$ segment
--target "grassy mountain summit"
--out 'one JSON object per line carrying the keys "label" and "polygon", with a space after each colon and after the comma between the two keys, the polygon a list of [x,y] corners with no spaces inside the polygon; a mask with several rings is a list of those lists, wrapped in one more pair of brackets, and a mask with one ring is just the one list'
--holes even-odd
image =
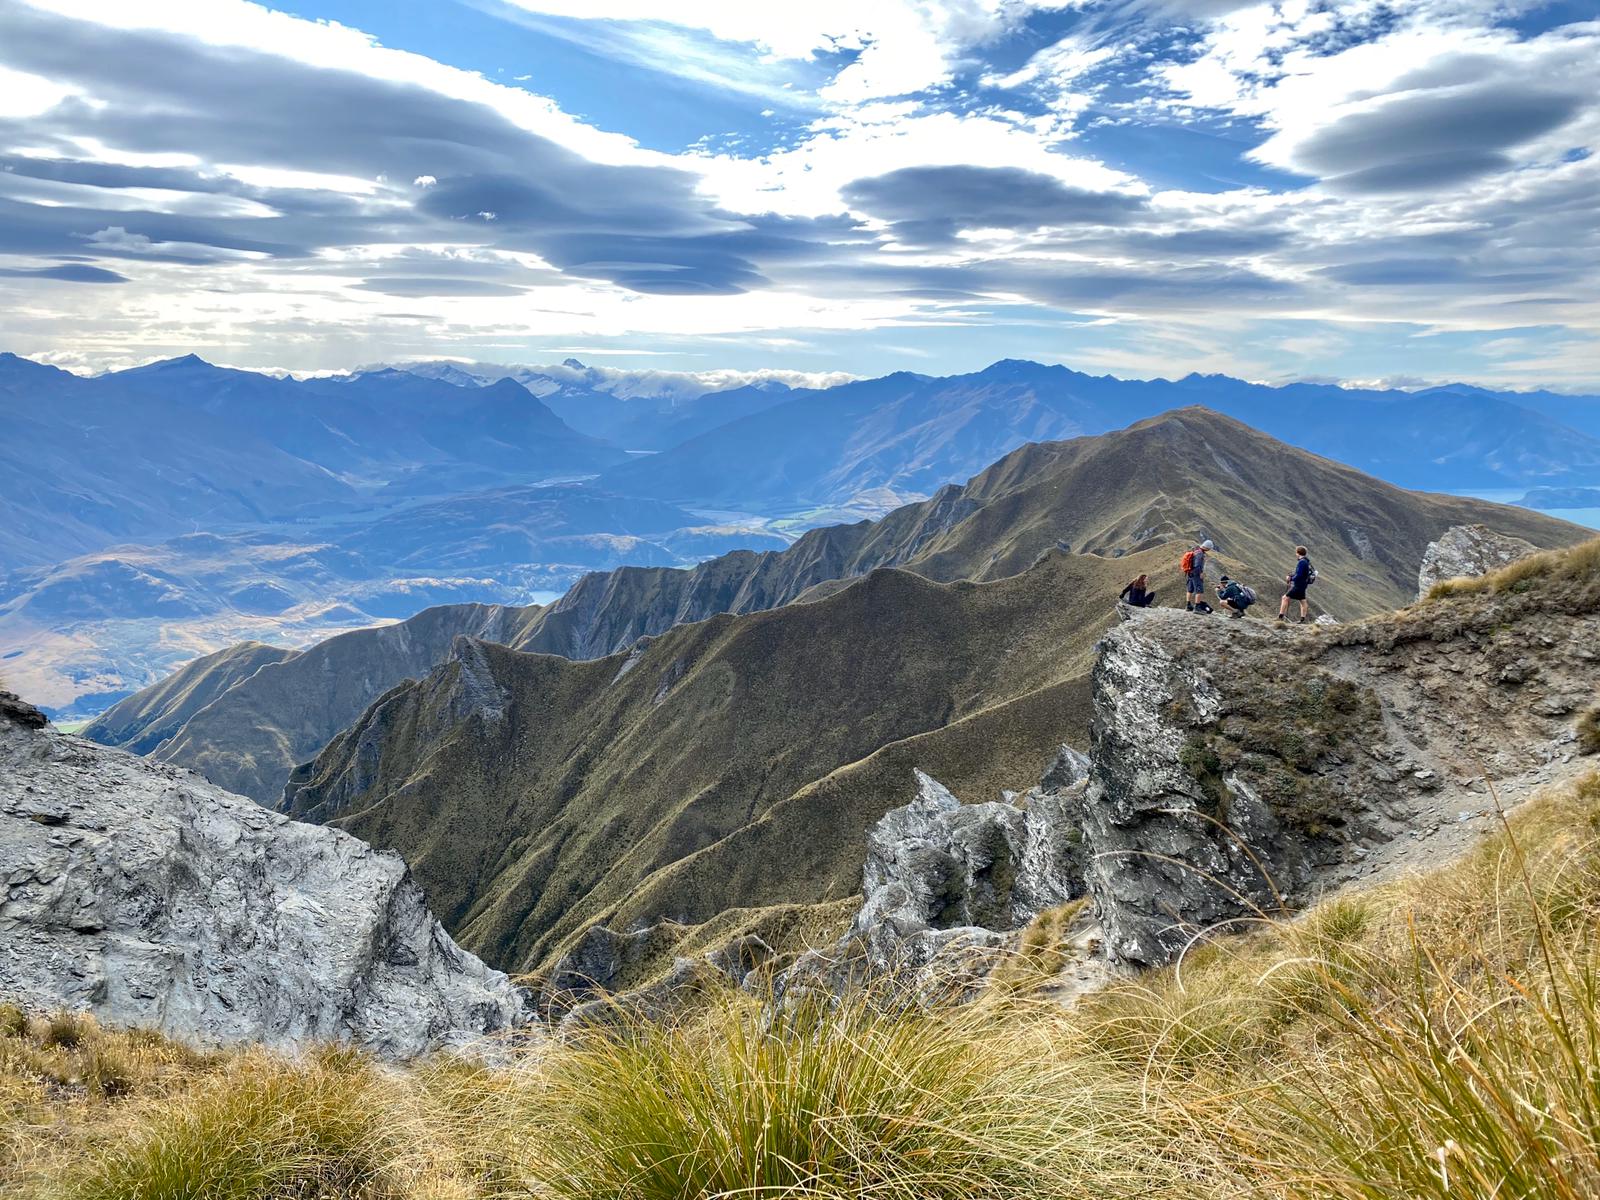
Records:
{"label": "grassy mountain summit", "polygon": [[[1450,525],[1481,522],[1541,545],[1568,544],[1583,533],[1569,524],[1472,499],[1409,492],[1290,446],[1205,408],[1185,408],[1104,435],[1030,444],[1010,453],[968,481],[870,522],[812,530],[783,552],[729,554],[687,571],[628,567],[584,578],[561,600],[533,618],[517,647],[585,658],[624,649],[637,638],[722,611],[745,612],[778,606],[881,567],[894,565],[940,581],[997,579],[1022,571],[1049,549],[1060,548],[1110,557],[1206,535],[1217,541],[1219,572],[1238,574],[1266,596],[1292,565],[1294,544],[1308,543],[1321,573],[1316,595],[1323,608],[1345,618],[1395,607],[1414,596],[1417,565],[1428,542]],[[1170,561],[1151,564],[1155,586],[1171,598],[1180,586],[1179,549]]]}
{"label": "grassy mountain summit", "polygon": [[[406,856],[447,926],[491,963],[520,970],[546,965],[592,924],[634,930],[666,920],[691,926],[740,914],[756,928],[773,906],[835,902],[857,889],[866,828],[911,797],[913,767],[925,768],[963,796],[987,796],[1032,784],[1060,741],[1086,741],[1086,674],[1122,583],[1148,571],[1173,602],[1180,551],[1200,532],[1215,538],[1222,567],[1270,595],[1300,538],[1316,548],[1319,602],[1347,617],[1394,607],[1414,596],[1416,565],[1428,540],[1469,517],[1495,521],[1549,545],[1576,541],[1580,529],[1475,501],[1411,494],[1296,450],[1205,410],[1183,410],[1104,437],[1024,448],[960,489],[971,510],[933,533],[897,568],[809,582],[821,542],[846,538],[853,553],[904,518],[828,532],[790,551],[796,604],[677,625],[626,652],[584,662],[457,638],[449,660],[421,681],[401,683],[292,777],[284,802],[293,815],[336,824]],[[537,614],[519,644],[537,645],[545,612]]]}

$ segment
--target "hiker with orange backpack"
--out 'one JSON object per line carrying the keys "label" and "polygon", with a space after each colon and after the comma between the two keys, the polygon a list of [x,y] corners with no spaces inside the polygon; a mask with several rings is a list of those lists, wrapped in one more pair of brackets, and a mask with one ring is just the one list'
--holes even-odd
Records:
{"label": "hiker with orange backpack", "polygon": [[1206,612],[1212,611],[1204,598],[1204,572],[1207,552],[1214,549],[1213,542],[1207,539],[1192,548],[1183,555],[1180,566],[1186,578],[1186,610]]}

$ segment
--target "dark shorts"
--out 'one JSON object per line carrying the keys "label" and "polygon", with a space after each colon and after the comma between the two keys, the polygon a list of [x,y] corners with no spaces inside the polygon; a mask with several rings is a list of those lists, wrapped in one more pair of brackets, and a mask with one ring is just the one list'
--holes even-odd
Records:
{"label": "dark shorts", "polygon": [[1203,572],[1198,573],[1190,573],[1186,576],[1187,582],[1187,591],[1191,593],[1198,593],[1204,591],[1204,581]]}
{"label": "dark shorts", "polygon": [[1287,598],[1293,600],[1302,601],[1306,600],[1306,590],[1304,586],[1296,587],[1291,586],[1286,593]]}

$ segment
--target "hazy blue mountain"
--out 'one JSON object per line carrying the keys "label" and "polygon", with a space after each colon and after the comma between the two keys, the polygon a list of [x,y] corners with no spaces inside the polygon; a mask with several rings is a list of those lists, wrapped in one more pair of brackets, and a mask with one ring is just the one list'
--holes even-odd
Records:
{"label": "hazy blue mountain", "polygon": [[0,418],[6,434],[0,441],[0,477],[6,502],[6,520],[0,523],[0,569],[57,560],[116,541],[225,524],[268,520],[313,508],[353,502],[356,495],[350,484],[324,467],[234,428],[229,420],[167,402],[148,403],[112,378],[90,381],[6,355],[0,357]]}
{"label": "hazy blue mountain", "polygon": [[630,450],[663,450],[734,419],[761,411],[790,398],[792,389],[780,381],[766,380],[733,387],[710,387],[690,373],[651,371],[627,372],[594,368],[570,358],[556,368],[509,368],[440,362],[406,364],[399,370],[463,387],[484,387],[506,378],[521,384],[575,430]]}
{"label": "hazy blue mountain", "polygon": [[1600,481],[1600,441],[1518,402],[1518,396],[1471,389],[1434,389],[1428,392],[1362,391],[1307,383],[1271,388],[1219,375],[1145,381],[1090,376],[1064,368],[1007,359],[975,374],[939,378],[903,373],[818,391],[793,391],[785,402],[722,425],[663,453],[626,462],[601,476],[609,488],[681,501],[766,511],[838,504],[877,487],[903,494],[929,494],[941,483],[970,474],[1025,442],[1104,432],[1173,408],[1202,403],[1284,440],[1403,486],[1454,489]]}
{"label": "hazy blue mountain", "polygon": [[1600,438],[1600,396],[1558,393],[1543,390],[1509,393],[1496,393],[1468,384],[1449,384],[1415,393],[1422,396],[1498,397],[1532,410],[1591,437]]}
{"label": "hazy blue mountain", "polygon": [[1543,510],[1555,510],[1600,508],[1600,488],[1587,487],[1554,488],[1548,487],[1532,488],[1520,499],[1516,501],[1517,505]]}
{"label": "hazy blue mountain", "polygon": [[472,390],[398,371],[302,381],[216,367],[192,356],[86,379],[8,355],[0,355],[0,415],[6,430],[0,453],[9,517],[0,530],[0,568],[57,561],[119,541],[151,539],[184,531],[273,523],[369,507],[385,483],[407,480],[401,495],[447,495],[461,489],[586,474],[624,459],[622,452],[572,429],[524,388],[508,380]]}

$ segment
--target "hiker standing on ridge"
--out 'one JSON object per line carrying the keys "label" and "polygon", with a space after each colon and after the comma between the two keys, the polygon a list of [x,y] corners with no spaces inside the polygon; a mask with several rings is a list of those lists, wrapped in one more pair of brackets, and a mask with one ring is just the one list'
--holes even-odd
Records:
{"label": "hiker standing on ridge", "polygon": [[1293,571],[1286,578],[1287,587],[1280,604],[1278,620],[1286,621],[1291,600],[1298,600],[1300,607],[1299,623],[1305,623],[1309,617],[1309,606],[1307,598],[1307,589],[1317,578],[1315,570],[1308,557],[1308,550],[1305,545],[1295,547],[1298,558]]}
{"label": "hiker standing on ridge", "polygon": [[[1204,571],[1207,552],[1214,550],[1213,541],[1206,539],[1185,553],[1181,561],[1181,569],[1186,577],[1186,611],[1194,611],[1198,605],[1204,605]],[[1200,611],[1210,611],[1208,605]]]}
{"label": "hiker standing on ridge", "polygon": [[1142,608],[1153,606],[1156,594],[1148,589],[1148,578],[1147,574],[1141,574],[1123,588],[1118,598],[1133,607]]}

